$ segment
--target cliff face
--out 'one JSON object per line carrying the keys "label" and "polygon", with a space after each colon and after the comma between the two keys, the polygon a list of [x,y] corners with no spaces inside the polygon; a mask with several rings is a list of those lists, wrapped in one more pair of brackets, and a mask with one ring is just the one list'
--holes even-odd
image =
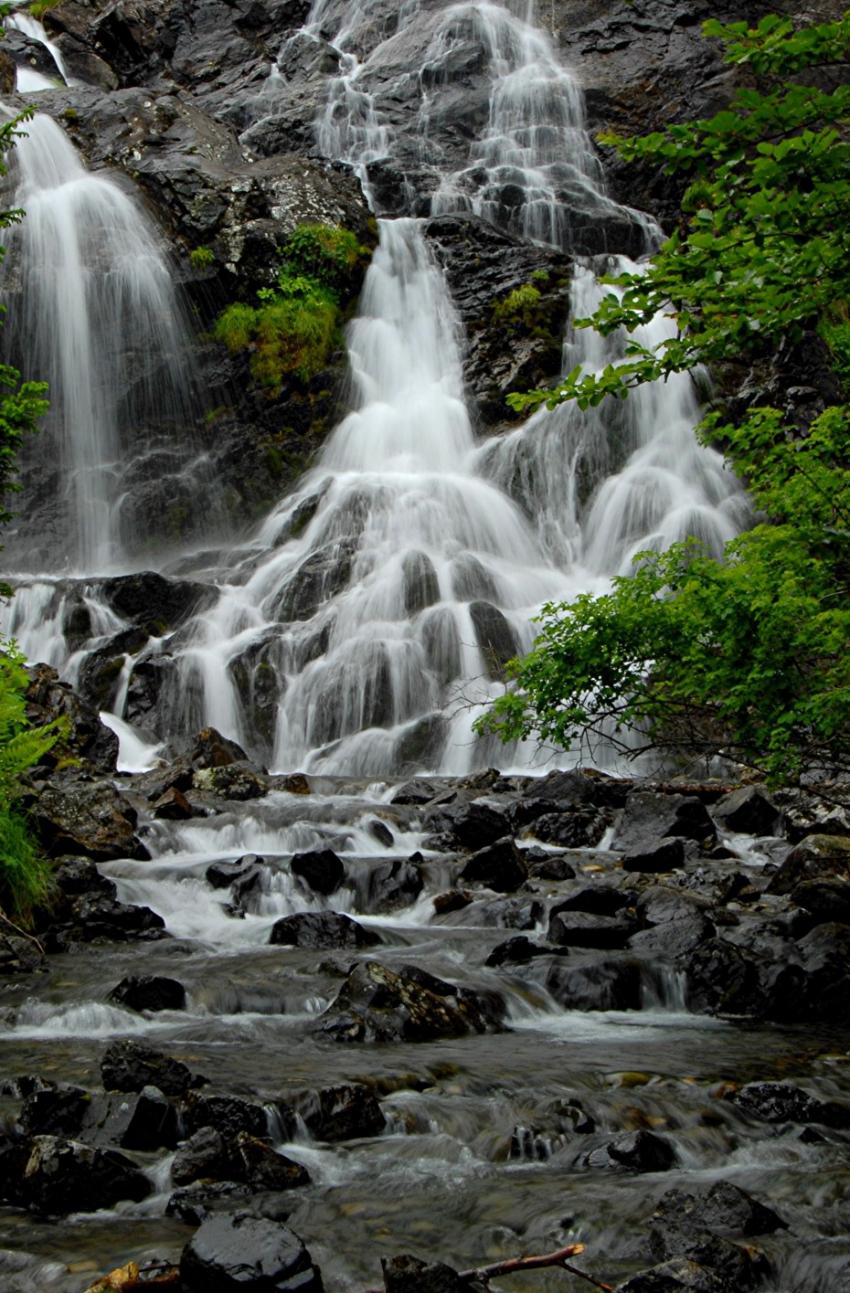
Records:
{"label": "cliff face", "polygon": [[[254,301],[257,289],[273,283],[281,243],[298,222],[340,223],[371,244],[376,230],[360,181],[365,178],[376,215],[436,215],[427,228],[467,333],[466,378],[479,428],[491,432],[511,423],[505,394],[552,380],[559,373],[572,253],[642,253],[646,228],[621,208],[646,210],[664,226],[676,219],[678,193],[667,177],[646,168],[626,168],[608,151],[587,142],[614,202],[587,207],[585,192],[557,194],[572,214],[564,253],[545,251],[516,236],[512,192],[504,185],[487,209],[501,229],[471,214],[440,216],[447,177],[461,205],[480,183],[481,137],[486,135],[499,33],[481,29],[471,6],[448,6],[441,0],[369,5],[368,17],[346,0],[329,0],[311,11],[305,0],[156,0],[151,4],[71,0],[48,11],[43,21],[74,86],[40,94],[38,107],[57,119],[91,166],[117,172],[140,193],[169,239],[175,274],[193,311],[204,401],[199,432],[222,490],[223,506],[236,526],[258,515],[297,477],[340,412],[346,376],[343,354],[308,384],[292,380],[272,397],[251,381],[246,364],[203,338],[214,317],[229,301]],[[666,0],[545,0],[536,16],[546,40],[577,76],[584,93],[590,136],[603,127],[634,134],[717,109],[730,97],[735,77],[699,33],[704,18],[751,19],[791,4],[690,3]],[[498,305],[534,276],[539,296],[533,313],[504,325]],[[46,71],[45,48],[14,30],[6,45],[14,61]],[[359,177],[352,164],[372,112],[385,125],[380,158],[363,151]],[[355,118],[337,90],[348,59],[359,65]],[[798,16],[823,19],[841,11],[842,5],[826,0]]]}

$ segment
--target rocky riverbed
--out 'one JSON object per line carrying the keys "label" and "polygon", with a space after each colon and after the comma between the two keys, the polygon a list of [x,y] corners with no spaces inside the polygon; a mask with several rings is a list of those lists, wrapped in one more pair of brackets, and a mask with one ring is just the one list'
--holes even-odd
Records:
{"label": "rocky riverbed", "polygon": [[[39,944],[4,932],[0,1036],[3,1114],[0,1261],[4,1289],[82,1293],[98,1273],[134,1260],[188,1293],[224,1288],[365,1290],[381,1283],[394,1293],[475,1288],[455,1273],[510,1257],[585,1243],[577,1267],[630,1293],[686,1288],[722,1293],[748,1288],[794,1293],[850,1287],[846,1192],[850,1094],[846,992],[850,943],[850,824],[844,811],[814,793],[768,793],[758,785],[632,781],[579,770],[530,777],[489,771],[465,778],[419,777],[372,784],[302,775],[270,776],[212,729],[200,733],[190,749],[144,774],[116,774],[116,740],[69,688],[39,669],[30,695],[33,714],[69,713],[76,766],[37,769],[31,807],[57,868],[58,903],[40,920]],[[570,1287],[565,1273],[550,1268],[498,1279],[504,1289]]]}

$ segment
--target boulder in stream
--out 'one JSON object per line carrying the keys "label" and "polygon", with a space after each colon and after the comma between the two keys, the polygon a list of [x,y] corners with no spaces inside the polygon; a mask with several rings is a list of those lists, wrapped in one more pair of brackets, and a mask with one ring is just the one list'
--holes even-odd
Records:
{"label": "boulder in stream", "polygon": [[398,972],[376,961],[364,961],[352,969],[335,999],[323,1016],[322,1032],[341,1042],[361,1042],[424,1041],[499,1028],[505,1012],[504,1002],[497,994],[476,992],[439,979],[413,966],[405,966]]}
{"label": "boulder in stream", "polygon": [[291,1106],[302,1118],[309,1131],[316,1139],[327,1142],[336,1142],[377,1136],[385,1129],[386,1119],[375,1094],[362,1084],[341,1084],[341,1085],[296,1093],[291,1097]]}
{"label": "boulder in stream", "polygon": [[180,1261],[181,1279],[192,1293],[284,1293],[323,1293],[321,1274],[300,1238],[286,1226],[244,1211],[225,1214],[213,1214],[206,1219],[184,1249]]}
{"label": "boulder in stream", "polygon": [[35,798],[30,811],[34,827],[41,843],[50,856],[56,857],[65,854],[81,854],[95,862],[127,858],[148,860],[151,855],[135,834],[136,812],[109,782],[92,783],[70,780],[56,780],[43,786]]}
{"label": "boulder in stream", "polygon": [[116,1151],[96,1149],[78,1142],[54,1136],[36,1136],[31,1143],[31,1151],[24,1170],[22,1187],[27,1206],[38,1212],[61,1215],[71,1212],[91,1212],[110,1207],[123,1200],[141,1201],[151,1192],[151,1184],[134,1163]]}
{"label": "boulder in stream", "polygon": [[101,1074],[104,1087],[109,1091],[137,1092],[150,1085],[155,1086],[166,1095],[177,1096],[186,1094],[190,1089],[204,1084],[207,1079],[192,1073],[185,1064],[130,1038],[111,1043],[101,1061]]}
{"label": "boulder in stream", "polygon": [[308,889],[327,897],[339,888],[345,877],[345,867],[335,852],[328,848],[293,854],[290,866],[291,872],[302,880]]}
{"label": "boulder in stream", "polygon": [[186,992],[184,986],[177,980],[164,976],[133,975],[124,977],[110,992],[107,998],[109,1002],[137,1012],[149,1011],[154,1012],[166,1010],[183,1010],[186,1005]]}
{"label": "boulder in stream", "polygon": [[380,935],[366,928],[343,913],[331,912],[304,912],[281,918],[273,925],[269,940],[270,944],[324,950],[353,949],[373,946],[381,942]]}
{"label": "boulder in stream", "polygon": [[459,879],[465,883],[481,884],[497,892],[504,893],[514,892],[528,879],[528,868],[524,857],[511,838],[505,837],[479,850],[472,855],[461,871]]}

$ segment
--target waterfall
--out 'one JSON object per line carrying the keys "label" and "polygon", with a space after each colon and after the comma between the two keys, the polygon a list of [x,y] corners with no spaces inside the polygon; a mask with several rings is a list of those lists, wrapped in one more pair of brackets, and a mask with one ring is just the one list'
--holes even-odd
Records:
{"label": "waterfall", "polygon": [[[61,81],[68,85],[72,83],[60,51],[56,45],[48,39],[44,25],[25,10],[19,8],[13,10],[5,20],[5,25],[15,29],[41,44],[47,49],[56,67]],[[55,83],[42,73],[29,68],[17,66],[15,86],[18,92],[29,92],[54,88]]]}
{"label": "waterfall", "polygon": [[34,554],[43,567],[88,572],[116,567],[135,548],[159,541],[156,534],[140,528],[128,497],[130,479],[143,486],[146,473],[143,460],[157,434],[160,438],[158,461],[150,467],[156,475],[185,468],[186,453],[175,451],[167,432],[188,427],[196,413],[188,355],[188,337],[175,296],[171,273],[159,236],[134,200],[111,177],[89,173],[59,126],[49,116],[37,114],[14,149],[15,205],[26,209],[26,220],[6,234],[6,275],[15,294],[6,331],[14,353],[30,372],[49,382],[51,411],[30,452],[57,474],[58,499],[52,505],[53,533],[34,540],[32,532],[12,533],[6,543],[14,566],[31,570]]}
{"label": "waterfall", "polygon": [[[426,768],[460,772],[508,758],[525,767],[543,758],[530,748],[507,752],[472,733],[473,719],[503,686],[505,661],[531,646],[534,615],[544,603],[607,588],[637,552],[696,534],[716,553],[747,519],[744,495],[716,452],[698,445],[692,432],[700,412],[691,377],[683,375],[585,413],[573,405],[539,413],[509,435],[477,442],[463,393],[461,330],[444,279],[428,251],[421,220],[409,217],[379,221],[380,239],[347,340],[353,392],[350,411],[328,438],[317,463],[248,540],[227,550],[219,569],[202,568],[218,595],[175,635],[126,649],[115,705],[119,722],[142,721],[147,739],[180,741],[210,723],[277,768],[375,776]],[[610,199],[584,122],[582,92],[527,6],[469,2],[435,8],[409,0],[385,26],[370,0],[316,0],[303,29],[286,41],[253,107],[265,114],[286,85],[286,68],[311,49],[333,53],[327,93],[314,127],[321,152],[356,169],[369,195],[372,164],[392,157],[415,168],[423,162],[442,94],[468,65],[485,71],[480,131],[438,167],[437,183],[416,201],[421,212],[471,211],[541,245],[606,247],[606,229],[617,227],[621,242],[645,252],[658,232],[650,219]],[[172,367],[165,382],[162,355],[181,351],[163,263],[135,208],[109,180],[86,174],[56,126],[39,120],[21,155],[21,202],[30,212],[20,235],[37,250],[24,264],[49,267],[24,330],[65,395],[63,458],[69,498],[64,544],[88,574],[120,553],[121,470],[128,424],[109,393],[127,386],[126,357],[150,359],[133,378],[142,403],[185,389]],[[38,584],[20,606],[41,607],[43,628],[33,632],[23,609],[17,630],[59,659],[68,612],[63,585]],[[623,354],[623,339],[570,328],[565,343],[564,368],[600,369]],[[599,298],[598,271],[636,270],[634,262],[607,256],[577,261],[569,317],[591,314]],[[83,595],[98,647],[128,626],[100,613],[97,581],[88,580]],[[406,131],[385,116],[382,104],[412,88]],[[668,334],[671,321],[660,318],[637,338],[654,347]],[[72,286],[68,258],[48,259],[60,239],[78,250]],[[422,63],[401,70],[400,42],[413,40]],[[79,643],[65,648],[69,677],[82,667]],[[76,321],[61,340],[49,323],[60,317]],[[118,318],[131,313],[134,337],[118,333]],[[199,568],[186,559],[174,567],[182,575]]]}

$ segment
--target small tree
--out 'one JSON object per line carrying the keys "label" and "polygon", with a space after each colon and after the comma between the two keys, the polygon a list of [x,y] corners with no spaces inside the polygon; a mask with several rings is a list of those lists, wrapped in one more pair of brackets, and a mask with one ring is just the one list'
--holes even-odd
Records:
{"label": "small tree", "polygon": [[[778,408],[754,407],[732,422],[715,412],[701,424],[700,437],[722,447],[767,520],[728,544],[723,561],[711,560],[694,541],[637,557],[634,576],[615,578],[610,594],[542,608],[540,635],[528,657],[511,663],[512,685],[477,725],[509,740],[537,734],[566,748],[602,731],[631,752],[675,746],[728,755],[782,781],[814,763],[850,768],[850,408],[842,402],[827,409],[807,430],[795,425]],[[790,20],[769,16],[755,26],[707,22],[703,33],[724,41],[726,61],[749,68],[757,88],[740,89],[729,108],[710,118],[635,139],[608,138],[628,160],[651,160],[687,178],[682,221],[644,274],[623,274],[584,327],[631,333],[661,310],[676,319],[677,333],[654,351],[630,340],[623,360],[594,375],[575,369],[555,389],[510,397],[515,409],[574,399],[584,408],[694,366],[769,357],[780,345],[817,331],[829,347],[838,377],[850,378],[850,142],[850,85],[830,83],[850,61],[850,11],[839,21],[796,30]]]}

